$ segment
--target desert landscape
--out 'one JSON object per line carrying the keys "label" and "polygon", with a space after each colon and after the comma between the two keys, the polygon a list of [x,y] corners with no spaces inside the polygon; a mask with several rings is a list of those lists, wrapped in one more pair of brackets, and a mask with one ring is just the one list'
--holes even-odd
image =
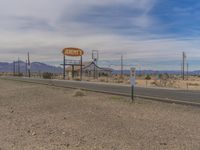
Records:
{"label": "desert landscape", "polygon": [[[200,90],[200,77],[198,76],[190,76],[186,79],[184,80],[179,76],[172,75],[166,78],[164,77],[159,77],[154,75],[144,75],[142,76],[137,76],[136,79],[136,86],[142,87],[146,87],[169,88],[186,90]],[[130,77],[129,75],[125,75],[122,77],[119,76],[121,75],[114,75],[111,77],[100,77],[97,79],[89,78],[85,78],[83,79],[87,81],[98,82],[104,82],[118,84],[130,85]],[[151,78],[147,79],[148,76]],[[164,76],[164,74],[162,75]]]}
{"label": "desert landscape", "polygon": [[163,103],[138,99],[132,104],[130,98],[98,93],[77,90],[64,88],[59,88],[42,85],[12,81],[0,80],[0,150],[55,150],[78,149],[83,150],[96,149],[98,150],[103,149],[120,150],[145,149],[152,150],[159,149],[181,150],[185,149],[190,150],[200,150],[200,109],[197,107]]}
{"label": "desert landscape", "polygon": [[[136,78],[136,86],[140,87],[155,88],[168,88],[172,89],[191,90],[195,90],[200,91],[200,77],[196,75],[191,75],[185,78],[185,80],[182,79],[181,76],[177,75],[160,74],[158,75],[137,75]],[[83,77],[82,80],[84,81],[93,82],[106,83],[111,84],[130,85],[130,75],[123,75],[122,77],[119,75],[113,75],[111,76],[103,76],[95,78],[93,77]],[[63,78],[62,74],[55,74],[57,75],[52,74],[51,79],[58,79],[62,80]],[[43,76],[36,73],[31,75],[33,76],[31,77],[38,78],[43,78]],[[0,73],[0,76],[12,76],[12,73]],[[80,81],[80,77],[77,77],[73,79],[69,77],[65,80],[73,80]]]}

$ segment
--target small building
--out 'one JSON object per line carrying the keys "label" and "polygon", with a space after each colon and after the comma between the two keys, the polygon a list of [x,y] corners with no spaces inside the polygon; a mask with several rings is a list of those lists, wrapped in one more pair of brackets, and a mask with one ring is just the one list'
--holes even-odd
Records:
{"label": "small building", "polygon": [[[114,71],[110,68],[103,68],[98,66],[93,62],[83,62],[82,72],[82,76],[85,77],[93,77],[95,78],[103,76],[110,76],[112,75],[112,71]],[[66,72],[68,77],[76,77],[80,76],[80,73],[81,67],[76,65],[74,66],[70,66],[66,68]]]}

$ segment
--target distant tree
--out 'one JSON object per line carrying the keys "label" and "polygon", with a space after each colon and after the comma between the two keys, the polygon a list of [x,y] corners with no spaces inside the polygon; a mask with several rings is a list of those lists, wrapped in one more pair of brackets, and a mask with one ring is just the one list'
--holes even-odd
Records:
{"label": "distant tree", "polygon": [[44,72],[42,75],[44,79],[52,79],[53,75],[53,73],[48,72]]}
{"label": "distant tree", "polygon": [[158,77],[160,79],[162,79],[163,75],[164,74],[159,74]]}
{"label": "distant tree", "polygon": [[169,79],[170,77],[171,76],[167,73],[165,73],[164,76],[165,79]]}
{"label": "distant tree", "polygon": [[151,80],[151,76],[148,74],[145,78],[145,80]]}
{"label": "distant tree", "polygon": [[146,88],[148,84],[148,80],[151,80],[151,77],[148,73],[145,78],[146,82]]}
{"label": "distant tree", "polygon": [[23,76],[23,73],[19,73],[18,76],[21,77]]}

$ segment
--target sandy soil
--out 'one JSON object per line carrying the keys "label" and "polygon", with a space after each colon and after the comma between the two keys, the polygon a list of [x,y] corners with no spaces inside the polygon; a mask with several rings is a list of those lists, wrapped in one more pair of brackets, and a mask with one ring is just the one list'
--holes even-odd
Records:
{"label": "sandy soil", "polygon": [[[166,82],[166,84],[163,83],[165,82],[161,80],[154,76],[150,77],[153,79],[147,81],[147,80],[143,79],[146,77],[142,76],[144,77],[136,77],[136,85],[142,87],[154,87],[171,88],[175,89],[190,90],[200,90],[200,77],[190,76],[189,76],[188,80],[184,80],[184,82],[180,77],[175,79],[168,79]],[[87,79],[88,78],[83,78],[84,81],[99,82],[103,83],[102,82],[110,84],[117,84],[126,85],[130,85],[130,77],[128,76],[124,76],[123,80],[122,78],[121,80],[120,76],[113,76],[112,78],[104,77],[99,77],[97,81],[97,79],[94,80],[93,78]]]}
{"label": "sandy soil", "polygon": [[0,150],[64,150],[68,149],[87,150],[99,149],[112,150],[196,150],[200,150],[200,108],[195,107],[161,103],[157,102],[143,100],[139,99],[134,103],[131,104],[128,98],[90,92],[86,92],[86,96],[80,97],[73,97],[74,90],[70,89],[57,88],[40,85],[0,80]]}

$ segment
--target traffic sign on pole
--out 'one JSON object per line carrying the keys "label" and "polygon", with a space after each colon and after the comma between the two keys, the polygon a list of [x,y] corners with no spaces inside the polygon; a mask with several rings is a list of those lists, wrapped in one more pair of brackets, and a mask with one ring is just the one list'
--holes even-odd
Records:
{"label": "traffic sign on pole", "polygon": [[136,81],[136,68],[132,67],[130,70],[130,76],[131,90],[131,96],[133,102],[134,100],[135,86],[136,82],[135,79]]}

